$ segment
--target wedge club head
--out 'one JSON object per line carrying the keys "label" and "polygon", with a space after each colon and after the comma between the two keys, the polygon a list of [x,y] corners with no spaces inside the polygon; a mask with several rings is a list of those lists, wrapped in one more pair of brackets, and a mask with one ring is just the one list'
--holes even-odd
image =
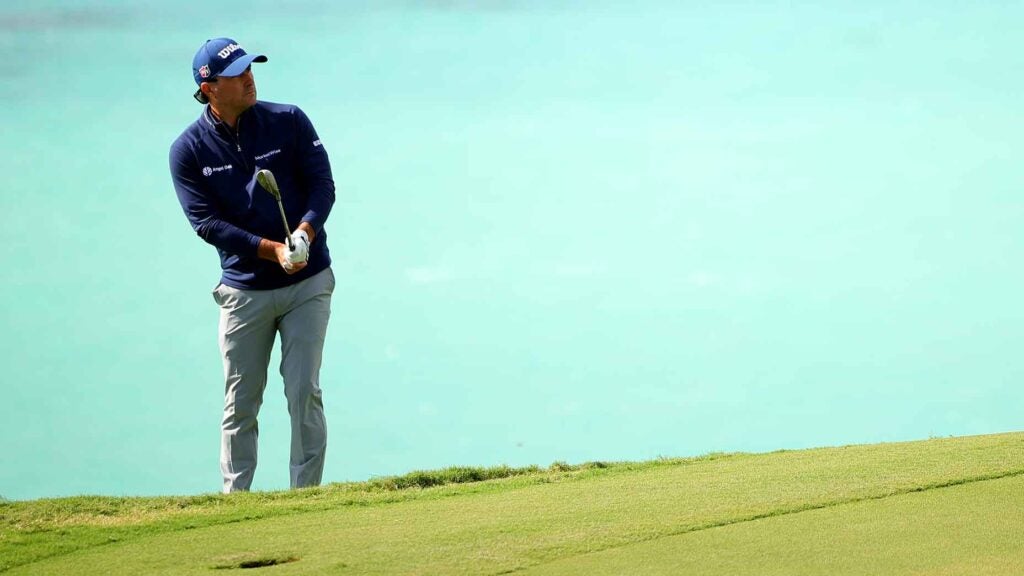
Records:
{"label": "wedge club head", "polygon": [[294,250],[294,245],[291,238],[291,233],[281,199],[281,194],[274,176],[270,170],[262,169],[257,172],[256,177],[258,183],[269,193],[276,199],[282,219],[286,233],[286,242],[290,250]]}
{"label": "wedge club head", "polygon": [[259,184],[276,199],[280,202],[281,198],[279,189],[275,178],[272,172],[266,169],[262,169],[257,172],[256,178]]}

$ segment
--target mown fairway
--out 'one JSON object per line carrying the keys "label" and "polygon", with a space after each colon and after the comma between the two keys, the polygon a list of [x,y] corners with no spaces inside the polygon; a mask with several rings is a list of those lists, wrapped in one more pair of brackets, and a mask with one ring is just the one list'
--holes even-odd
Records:
{"label": "mown fairway", "polygon": [[282,563],[258,569],[255,574],[650,574],[1018,574],[1024,571],[1024,433],[761,454],[741,454],[569,470],[552,469],[498,480],[421,489],[386,490],[366,485],[347,485],[286,494],[172,499],[38,501],[4,505],[0,553],[11,574],[213,574],[247,565]]}
{"label": "mown fairway", "polygon": [[1024,524],[1021,507],[1024,502],[1024,476],[1015,476],[806,511],[677,535],[555,561],[521,572],[530,576],[569,574],[605,575],[620,574],[651,575],[701,574],[746,575],[890,574],[1000,574],[1024,574]]}

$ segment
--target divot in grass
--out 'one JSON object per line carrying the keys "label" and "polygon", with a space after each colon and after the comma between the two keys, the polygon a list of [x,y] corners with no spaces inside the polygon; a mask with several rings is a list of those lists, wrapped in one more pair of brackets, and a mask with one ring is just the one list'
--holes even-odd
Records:
{"label": "divot in grass", "polygon": [[218,570],[249,569],[262,568],[295,562],[299,560],[298,556],[289,555],[283,555],[281,556],[267,556],[234,560],[226,563],[216,565],[211,568]]}

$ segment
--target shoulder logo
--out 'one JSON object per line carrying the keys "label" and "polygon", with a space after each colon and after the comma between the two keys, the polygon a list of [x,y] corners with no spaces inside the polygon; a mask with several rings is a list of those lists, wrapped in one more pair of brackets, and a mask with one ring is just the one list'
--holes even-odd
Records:
{"label": "shoulder logo", "polygon": [[319,139],[313,141],[313,146],[316,147],[322,146],[321,140]]}

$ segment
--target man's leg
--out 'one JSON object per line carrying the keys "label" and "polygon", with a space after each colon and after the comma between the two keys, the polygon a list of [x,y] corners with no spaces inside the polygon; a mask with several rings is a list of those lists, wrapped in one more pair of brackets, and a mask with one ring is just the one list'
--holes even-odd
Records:
{"label": "man's leg", "polygon": [[320,485],[326,452],[326,428],[319,377],[323,349],[330,312],[330,302],[335,283],[333,272],[328,269],[288,289],[288,309],[279,321],[282,343],[281,374],[284,380],[285,390],[292,428],[290,466],[290,481],[293,488]]}
{"label": "man's leg", "polygon": [[223,478],[224,493],[250,489],[257,462],[258,414],[267,380],[267,370],[275,336],[275,322],[272,296],[267,292],[241,290],[222,285],[214,291],[215,299],[221,308],[219,341],[223,359],[225,382],[225,403],[222,427],[221,466]]}

